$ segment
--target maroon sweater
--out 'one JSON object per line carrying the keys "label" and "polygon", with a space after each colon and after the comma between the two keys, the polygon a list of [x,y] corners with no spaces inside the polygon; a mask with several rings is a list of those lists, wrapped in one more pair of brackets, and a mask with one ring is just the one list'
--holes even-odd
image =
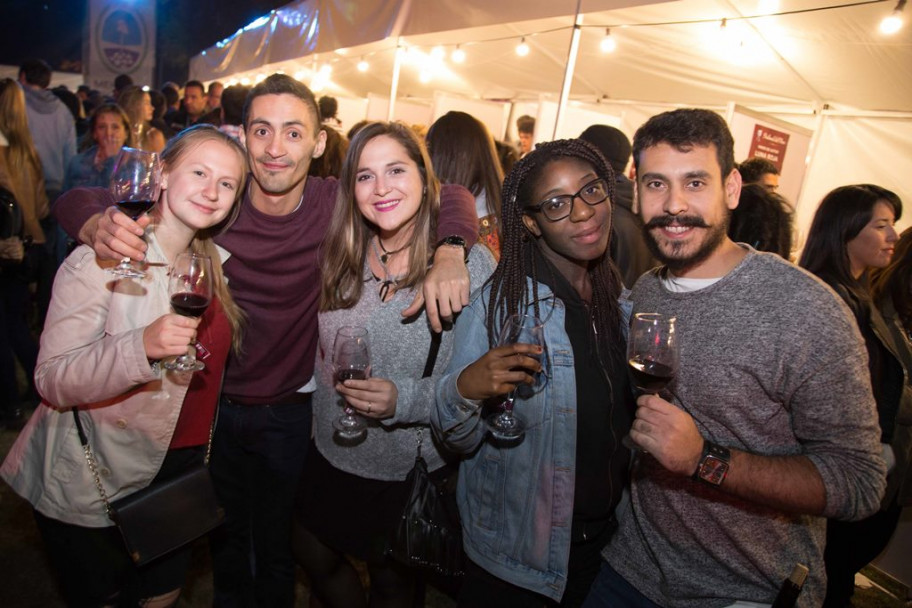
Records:
{"label": "maroon sweater", "polygon": [[[320,290],[319,248],[328,229],[338,187],[338,180],[307,177],[303,203],[296,211],[284,216],[270,216],[257,211],[245,194],[238,219],[216,242],[232,254],[223,267],[233,296],[247,316],[241,355],[229,357],[223,388],[224,395],[245,403],[270,403],[291,395],[312,378],[318,337],[317,318]],[[442,188],[438,235],[459,234],[471,245],[477,240],[478,228],[473,196],[462,186],[446,185]],[[54,215],[69,234],[74,236],[91,216],[104,210],[107,191],[93,188],[75,188],[62,195],[53,206]]]}

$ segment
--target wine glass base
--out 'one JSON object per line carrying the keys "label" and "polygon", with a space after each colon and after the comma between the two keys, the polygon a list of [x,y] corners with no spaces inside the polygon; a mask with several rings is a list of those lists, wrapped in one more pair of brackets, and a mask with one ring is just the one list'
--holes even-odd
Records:
{"label": "wine glass base", "polygon": [[116,267],[107,269],[107,272],[116,276],[123,278],[143,278],[147,275],[141,271],[131,267],[121,267]]}
{"label": "wine glass base", "polygon": [[205,370],[205,364],[197,359],[188,359],[185,357],[179,357],[174,359],[166,361],[162,364],[164,368],[171,371],[190,372],[195,372]]}
{"label": "wine glass base", "polygon": [[501,442],[508,443],[517,443],[524,438],[525,430],[525,426],[521,420],[514,415],[508,415],[505,411],[491,416],[486,421],[488,429],[493,438]]}
{"label": "wine glass base", "polygon": [[345,415],[333,421],[333,427],[336,431],[339,437],[346,440],[355,440],[364,436],[367,430],[363,422],[352,416]]}

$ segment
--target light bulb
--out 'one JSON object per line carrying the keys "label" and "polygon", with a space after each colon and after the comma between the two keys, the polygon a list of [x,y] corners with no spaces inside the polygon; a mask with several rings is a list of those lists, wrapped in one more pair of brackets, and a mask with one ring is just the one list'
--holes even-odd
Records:
{"label": "light bulb", "polygon": [[615,51],[617,47],[617,42],[610,33],[610,29],[606,29],[606,35],[602,40],[600,44],[600,48],[603,53],[611,53]]}
{"label": "light bulb", "polygon": [[365,60],[363,58],[358,62],[357,67],[357,69],[361,72],[366,72],[369,68],[369,63]]}
{"label": "light bulb", "polygon": [[466,54],[464,50],[462,50],[457,44],[457,46],[451,55],[451,58],[454,63],[463,63],[466,58]]}
{"label": "light bulb", "polygon": [[528,55],[530,51],[529,45],[525,42],[525,38],[522,38],[520,44],[516,48],[516,54],[521,57],[524,57]]}
{"label": "light bulb", "polygon": [[903,24],[902,16],[900,11],[894,11],[893,13],[882,20],[879,27],[881,32],[888,35],[893,34],[900,30]]}

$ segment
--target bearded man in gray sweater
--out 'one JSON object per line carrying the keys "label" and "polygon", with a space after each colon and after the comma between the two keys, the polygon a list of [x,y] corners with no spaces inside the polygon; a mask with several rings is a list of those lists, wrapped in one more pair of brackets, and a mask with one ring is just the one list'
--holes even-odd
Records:
{"label": "bearded man in gray sweater", "polygon": [[654,116],[636,132],[633,148],[640,209],[649,246],[664,266],[642,275],[633,290],[634,312],[657,312],[677,317],[681,364],[667,395],[640,395],[630,438],[642,449],[632,472],[631,500],[620,515],[620,528],[602,554],[606,561],[584,605],[689,608],[771,605],[782,582],[799,562],[811,571],[797,605],[809,608],[822,604],[825,588],[823,557],[826,518],[856,520],[875,512],[885,488],[885,465],[880,453],[878,425],[863,342],[847,308],[821,281],[776,256],[758,252],[727,237],[728,218],[738,202],[742,179],[734,168],[733,139],[723,119],[712,111],[687,109]]}

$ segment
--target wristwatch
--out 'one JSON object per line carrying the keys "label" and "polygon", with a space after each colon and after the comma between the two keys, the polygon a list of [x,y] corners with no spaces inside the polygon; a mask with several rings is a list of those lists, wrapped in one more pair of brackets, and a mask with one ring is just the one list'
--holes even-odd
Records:
{"label": "wristwatch", "polygon": [[461,247],[464,253],[464,257],[467,261],[468,252],[466,244],[466,240],[462,237],[458,235],[450,235],[440,240],[436,245],[437,248],[444,245],[455,246]]}
{"label": "wristwatch", "polygon": [[701,457],[697,467],[692,476],[694,480],[701,481],[710,485],[718,487],[722,484],[729,470],[731,457],[730,449],[715,444],[705,439]]}

